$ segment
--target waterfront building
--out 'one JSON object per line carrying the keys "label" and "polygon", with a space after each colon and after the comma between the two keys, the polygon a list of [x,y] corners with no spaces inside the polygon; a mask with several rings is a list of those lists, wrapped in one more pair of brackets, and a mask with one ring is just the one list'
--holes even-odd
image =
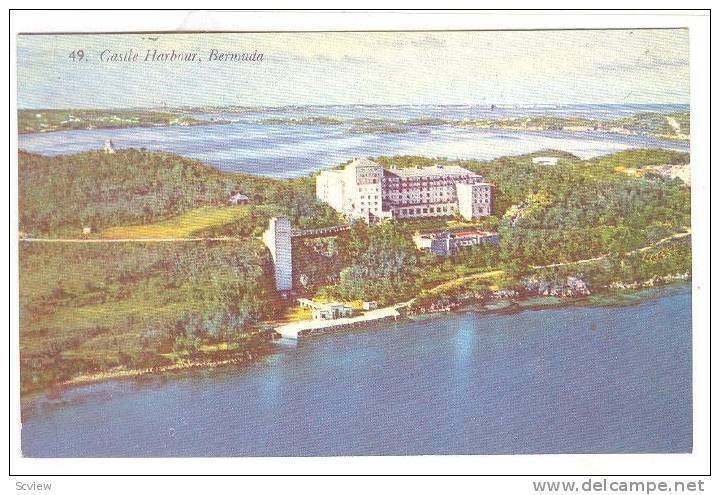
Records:
{"label": "waterfront building", "polygon": [[421,250],[426,250],[440,256],[450,256],[455,254],[462,248],[489,243],[496,244],[499,242],[499,235],[495,232],[489,232],[478,229],[471,229],[448,230],[424,232],[416,232],[412,238],[417,248]]}
{"label": "waterfront building", "polygon": [[381,165],[366,158],[353,160],[342,169],[323,171],[318,175],[316,183],[316,197],[352,220],[361,220],[371,223],[385,219],[400,219],[454,216],[458,215],[468,220],[490,215],[492,211],[492,185],[484,180],[482,176],[459,166],[451,165],[437,165],[422,167],[385,169]]}
{"label": "waterfront building", "polygon": [[292,236],[291,225],[289,219],[281,217],[274,217],[270,219],[268,229],[263,233],[262,240],[269,250],[273,261],[275,282],[276,290],[283,292],[292,291]]}
{"label": "waterfront building", "polygon": [[351,317],[353,313],[352,308],[341,303],[334,302],[328,303],[320,303],[304,298],[299,298],[298,302],[300,306],[311,310],[313,319],[318,320],[333,320],[335,319]]}

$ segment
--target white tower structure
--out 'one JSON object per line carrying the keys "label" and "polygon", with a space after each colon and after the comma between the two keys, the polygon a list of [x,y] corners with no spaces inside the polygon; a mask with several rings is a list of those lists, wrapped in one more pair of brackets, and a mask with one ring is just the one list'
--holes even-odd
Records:
{"label": "white tower structure", "polygon": [[461,216],[467,220],[472,220],[481,217],[490,215],[492,202],[492,189],[490,184],[486,183],[456,183],[458,210]]}
{"label": "white tower structure", "polygon": [[113,142],[109,139],[106,139],[104,145],[104,153],[109,154],[114,154],[115,152],[114,146]]}
{"label": "white tower structure", "polygon": [[274,265],[275,279],[275,286],[278,291],[288,291],[292,290],[292,258],[291,225],[289,219],[281,217],[274,217],[270,219],[268,228],[263,234],[262,238],[264,243],[270,251]]}

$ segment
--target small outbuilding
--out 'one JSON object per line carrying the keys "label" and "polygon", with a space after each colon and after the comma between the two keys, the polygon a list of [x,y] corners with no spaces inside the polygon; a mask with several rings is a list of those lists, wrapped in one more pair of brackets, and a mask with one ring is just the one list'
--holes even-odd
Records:
{"label": "small outbuilding", "polygon": [[440,256],[451,256],[457,254],[460,249],[472,246],[488,244],[499,244],[499,234],[496,232],[490,232],[474,228],[463,228],[463,229],[435,231],[421,232],[416,232],[412,238],[418,250],[425,250]]}
{"label": "small outbuilding", "polygon": [[250,200],[251,199],[247,196],[239,193],[236,193],[229,197],[229,203],[232,205],[244,205],[249,204]]}
{"label": "small outbuilding", "polygon": [[318,320],[331,320],[350,317],[353,315],[353,311],[351,307],[344,304],[335,302],[325,303],[319,303],[309,299],[301,298],[297,300],[299,305],[304,308],[311,309],[313,319]]}
{"label": "small outbuilding", "polygon": [[313,319],[319,320],[323,319],[328,320],[334,320],[334,319],[351,317],[353,313],[352,308],[340,303],[329,303],[312,310]]}

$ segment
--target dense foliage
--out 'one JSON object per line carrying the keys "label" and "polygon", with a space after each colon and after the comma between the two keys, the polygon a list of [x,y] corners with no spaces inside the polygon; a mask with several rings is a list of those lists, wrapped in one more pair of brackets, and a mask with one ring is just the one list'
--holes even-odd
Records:
{"label": "dense foliage", "polygon": [[[507,285],[511,285],[533,271],[535,266],[569,262],[604,256],[617,261],[599,264],[591,277],[598,287],[605,287],[609,281],[636,280],[638,272],[647,276],[689,273],[690,254],[681,242],[663,247],[669,263],[652,263],[647,254],[623,258],[626,254],[687,229],[690,225],[690,189],[679,180],[655,176],[638,177],[624,173],[624,170],[664,164],[686,164],[690,161],[687,153],[664,150],[629,150],[585,161],[568,153],[548,151],[487,161],[452,161],[411,156],[377,158],[385,166],[407,167],[424,166],[439,162],[453,163],[477,172],[494,184],[494,215],[477,223],[482,228],[500,231],[500,246],[485,246],[463,251],[452,258],[441,260],[433,256],[420,256],[414,271],[407,274],[409,287],[426,287],[464,274],[499,268],[504,269]],[[421,220],[399,224],[408,237],[415,230],[442,228],[443,220]],[[559,157],[559,163],[554,166],[532,164],[532,157],[548,154]],[[629,260],[636,260],[642,268],[631,273],[628,269]],[[575,276],[583,272],[576,265],[566,269]]]}
{"label": "dense foliage", "polygon": [[[197,217],[205,211],[218,211],[233,191],[248,195],[252,202],[223,223],[204,225],[193,237],[234,237],[226,242],[75,244],[20,243],[21,349],[23,390],[38,387],[87,371],[169,362],[221,342],[243,349],[262,321],[283,317],[287,304],[275,294],[269,253],[256,239],[272,216],[288,216],[296,228],[334,225],[344,221],[335,211],[314,199],[314,177],[284,180],[220,172],[195,161],[168,154],[129,150],[108,155],[98,152],[52,158],[20,152],[20,230],[31,236],[79,235],[80,227],[90,224],[101,230],[109,227],[151,223]],[[661,150],[632,150],[584,161],[570,154],[552,151],[485,161],[453,161],[413,156],[377,158],[385,166],[407,167],[441,162],[457,164],[484,175],[494,186],[493,215],[470,224],[500,233],[500,243],[465,249],[447,259],[417,251],[411,239],[414,231],[469,225],[461,219],[425,219],[368,226],[359,222],[337,237],[293,240],[295,287],[304,294],[343,300],[377,300],[382,306],[420,296],[425,300],[457,298],[468,291],[488,293],[499,288],[516,286],[529,277],[548,281],[579,275],[593,288],[622,287],[685,276],[691,271],[690,237],[670,238],[690,227],[690,189],[681,181],[654,174],[636,175],[633,170],[656,165],[689,163],[688,154]],[[533,155],[558,155],[560,163],[552,166],[532,164]]]}
{"label": "dense foliage", "polygon": [[[690,225],[690,189],[679,180],[653,176],[639,178],[623,173],[621,169],[664,164],[681,164],[689,162],[689,154],[664,150],[628,150],[611,155],[584,161],[569,154],[553,151],[549,153],[561,158],[556,166],[534,165],[531,158],[548,152],[499,159],[486,162],[468,161],[452,162],[481,174],[494,185],[493,215],[499,219],[502,260],[527,265],[536,265],[572,261],[609,253],[624,253],[685,229]],[[424,165],[439,161],[420,157],[396,157],[379,159],[386,165],[401,167]]]}
{"label": "dense foliage", "polygon": [[29,389],[68,378],[78,373],[107,369],[116,366],[148,366],[173,362],[172,352],[183,348],[188,341],[219,342],[244,342],[256,331],[258,322],[273,317],[282,312],[282,302],[277,299],[272,284],[272,269],[267,252],[257,242],[127,243],[99,244],[20,243],[20,339],[23,389]]}
{"label": "dense foliage", "polygon": [[[224,173],[194,160],[167,153],[154,153],[131,149],[108,154],[97,151],[71,155],[50,157],[23,152],[19,153],[19,230],[30,236],[41,236],[51,234],[77,235],[83,226],[91,226],[99,230],[111,226],[134,224],[147,224],[176,215],[201,206],[227,204],[232,193],[240,192],[250,197],[253,204],[265,206],[258,213],[258,223],[266,224],[269,217],[276,214],[288,216],[297,226],[316,226],[337,223],[337,216],[331,208],[317,203],[314,196],[314,182],[309,178],[285,181],[243,174]],[[227,233],[246,228],[247,224],[226,226]]]}
{"label": "dense foliage", "polygon": [[362,223],[357,223],[353,227],[349,236],[342,240],[340,250],[340,256],[345,267],[340,273],[339,283],[332,289],[331,294],[345,300],[362,299],[377,300],[381,305],[412,297],[415,287],[415,272],[417,257],[413,243],[395,223],[386,223],[370,227]]}

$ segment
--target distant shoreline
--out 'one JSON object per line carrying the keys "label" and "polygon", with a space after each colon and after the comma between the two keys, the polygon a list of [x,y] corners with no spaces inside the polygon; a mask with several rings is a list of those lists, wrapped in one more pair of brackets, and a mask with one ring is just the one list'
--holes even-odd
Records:
{"label": "distant shoreline", "polygon": [[[553,114],[552,108],[547,108],[547,113],[535,115],[537,109],[530,107],[524,108],[530,113],[522,114],[523,107],[492,110],[478,106],[478,114],[451,117],[434,117],[431,113],[423,116],[401,119],[390,115],[379,117],[319,115],[289,115],[262,118],[253,122],[258,125],[348,125],[346,132],[353,134],[368,134],[405,133],[430,126],[442,126],[497,130],[539,132],[563,131],[567,132],[651,137],[660,140],[689,142],[689,110],[669,106],[663,110],[638,110],[631,115],[602,118],[590,115]],[[207,126],[232,124],[228,119],[197,119],[191,113],[221,114],[221,112],[245,114],[270,110],[229,110],[218,109],[201,111],[181,110],[18,110],[18,134],[40,134],[70,130],[122,129],[186,126]],[[510,112],[503,114],[504,109]]]}

